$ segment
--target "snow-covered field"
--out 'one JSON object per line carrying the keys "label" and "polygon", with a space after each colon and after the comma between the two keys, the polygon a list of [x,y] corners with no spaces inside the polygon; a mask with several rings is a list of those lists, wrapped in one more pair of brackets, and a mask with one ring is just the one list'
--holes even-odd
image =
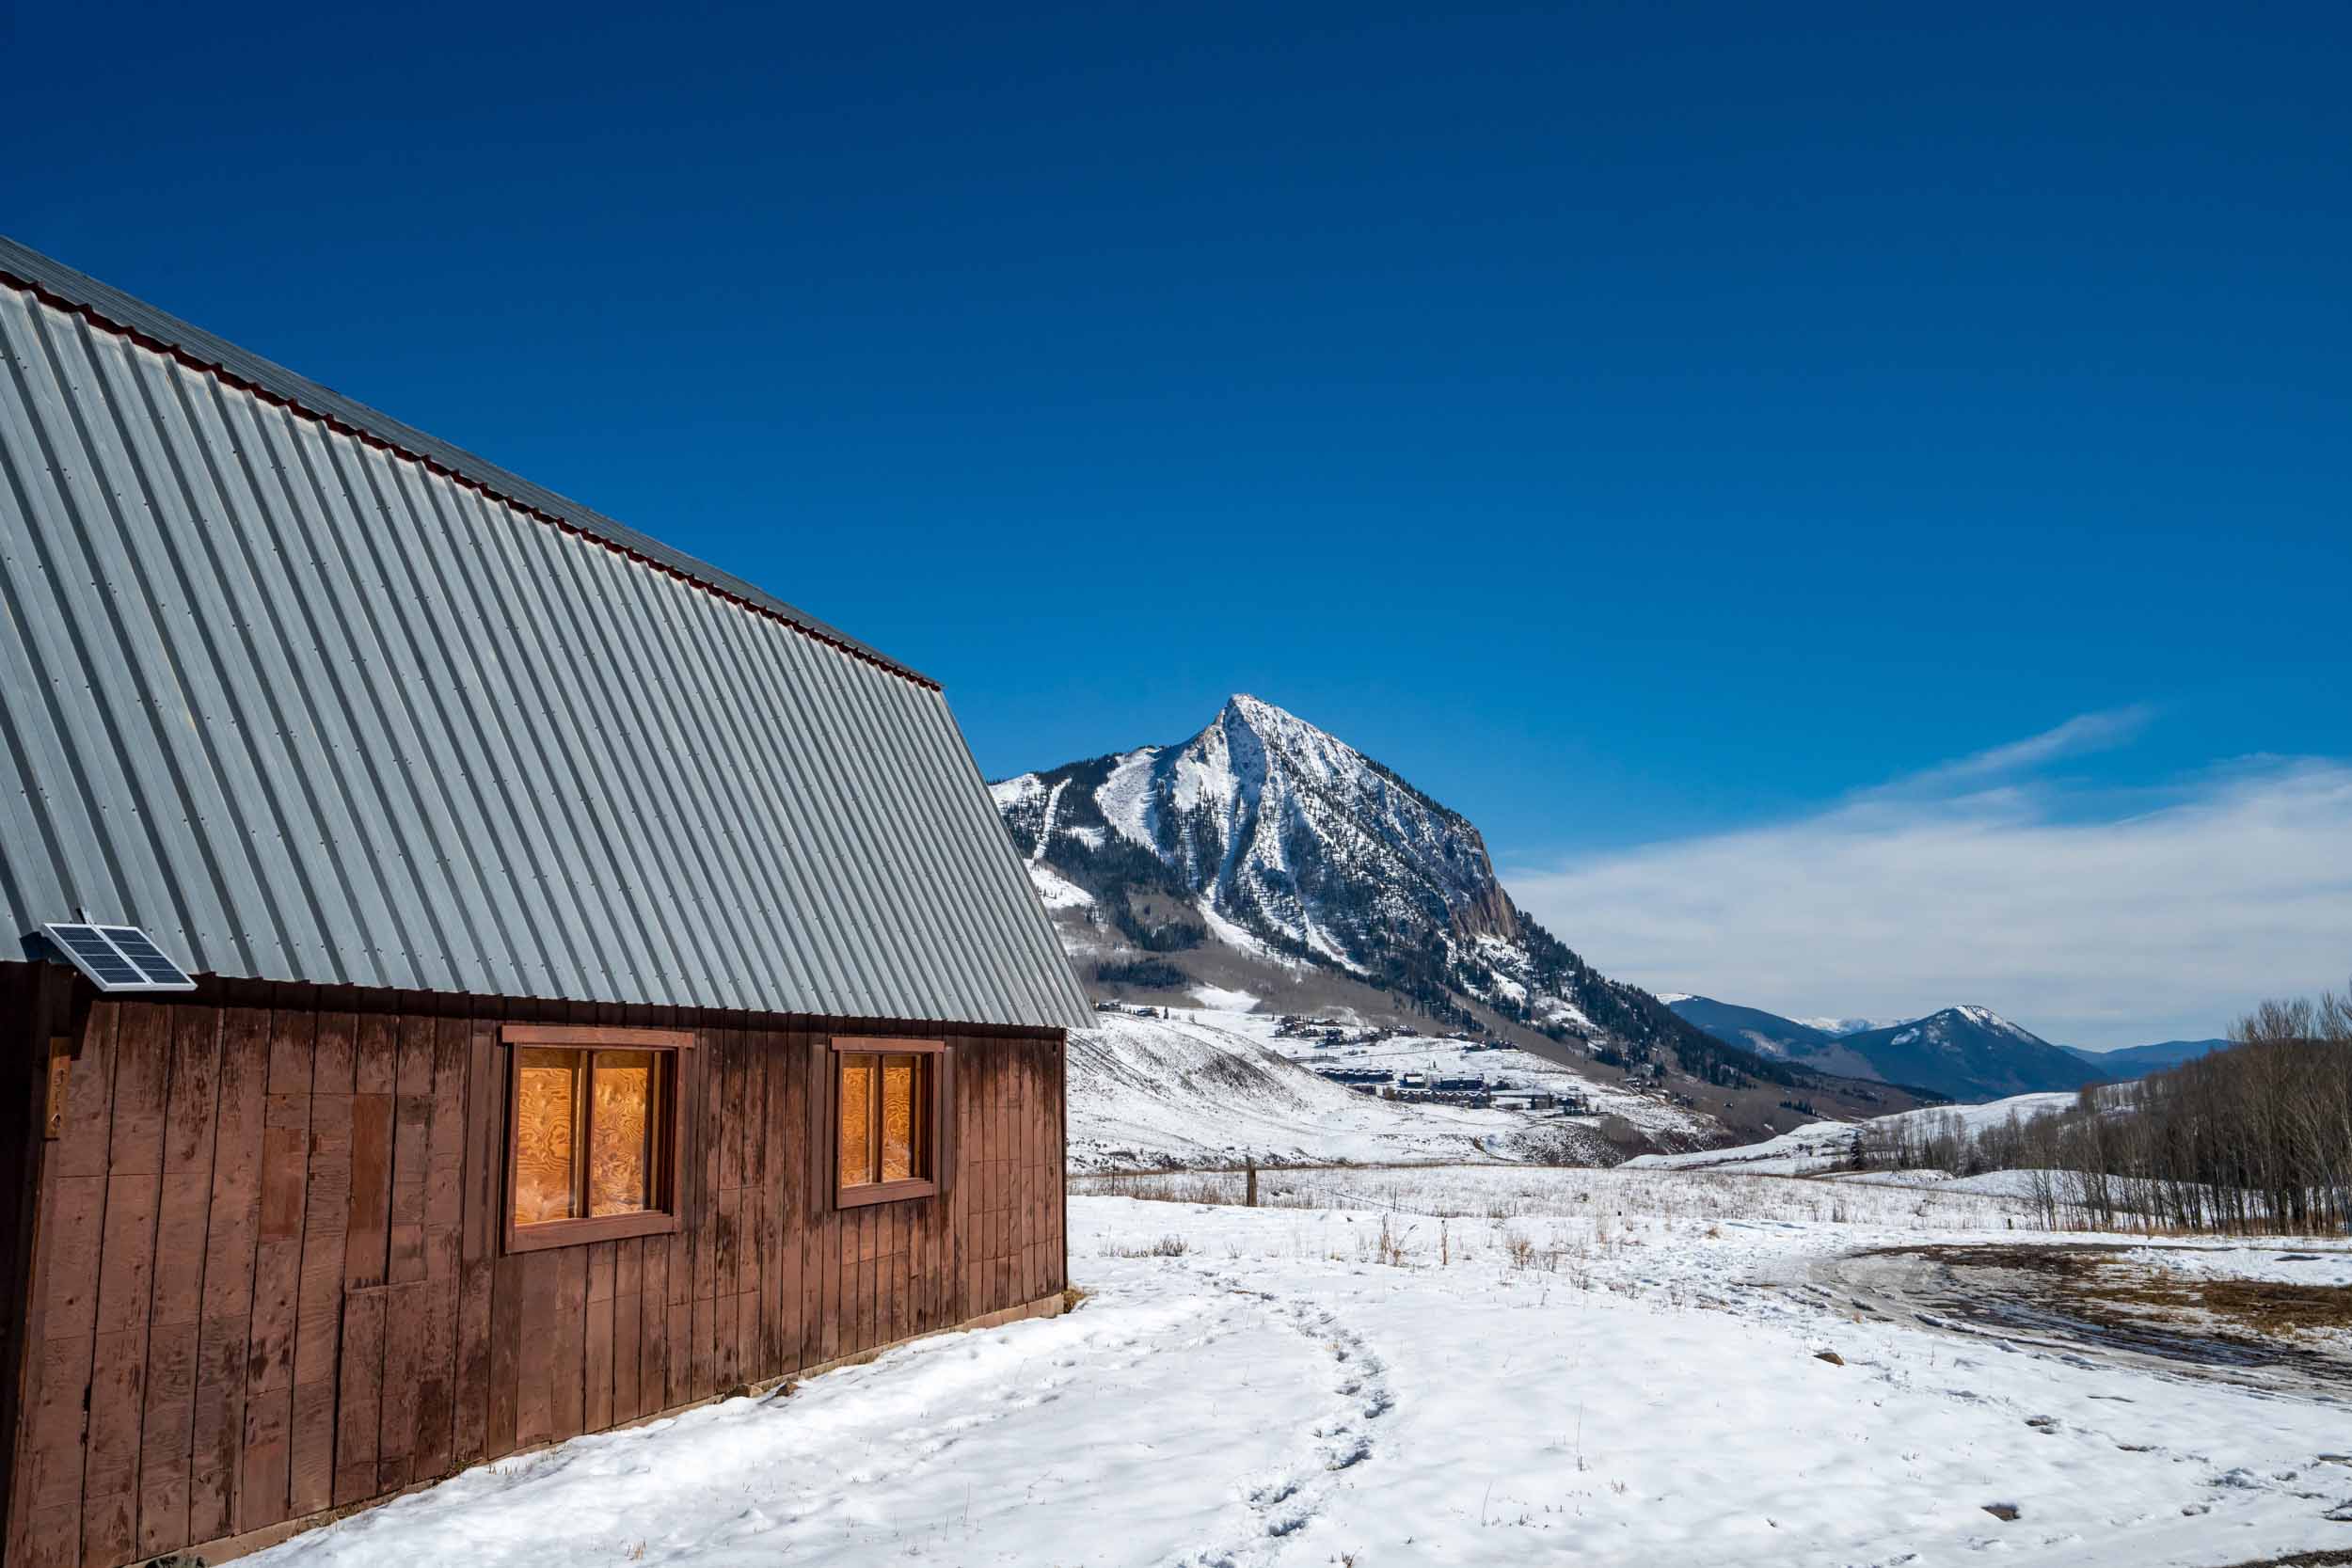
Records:
{"label": "snow-covered field", "polygon": [[1250,1038],[1181,1017],[1168,1021],[1104,1013],[1095,1027],[1073,1034],[1069,1043],[1068,1161],[1073,1170],[1240,1164],[1247,1156],[1266,1163],[1333,1162],[1392,1163],[1501,1158],[1530,1118],[1500,1111],[1385,1102],[1304,1070]]}
{"label": "snow-covered field", "polygon": [[[1687,1170],[1735,1169],[1756,1175],[1806,1175],[1832,1171],[1850,1155],[1858,1124],[1816,1121],[1753,1145],[1642,1157],[1631,1163],[1645,1167]],[[2014,1116],[2023,1120],[2073,1104],[2077,1097],[2070,1091],[2026,1094],[1977,1104],[1923,1107],[1873,1119],[1886,1125],[1924,1120],[1954,1119],[1968,1134],[2001,1123]],[[1922,1182],[1943,1180],[1946,1172],[1892,1173]]]}
{"label": "snow-covered field", "polygon": [[[1616,1157],[1599,1141],[1600,1115],[1616,1114],[1664,1142],[1698,1137],[1708,1124],[1657,1101],[1591,1081],[1519,1050],[1470,1052],[1458,1041],[1406,1036],[1361,1048],[1318,1050],[1308,1040],[1277,1037],[1275,1018],[1243,1009],[1169,1009],[1166,1018],[1115,1012],[1097,1015],[1097,1026],[1073,1034],[1069,1048],[1069,1164],[1076,1171],[1261,1162],[1390,1164],[1482,1160],[1603,1162]],[[1484,1075],[1523,1086],[1582,1092],[1596,1112],[1584,1118],[1380,1100],[1321,1078],[1312,1068],[1343,1065]]]}
{"label": "snow-covered field", "polygon": [[[2026,1239],[2023,1207],[1994,1197],[1667,1171],[1539,1171],[1486,1166],[1467,1170],[1280,1173],[1281,1206],[1253,1209],[1078,1195],[1070,1199],[1072,1275],[1089,1297],[1069,1316],[913,1344],[764,1403],[743,1400],[504,1462],[283,1545],[262,1560],[279,1565],[910,1563],[1255,1568],[1541,1562],[1701,1565],[2025,1564],[2205,1568],[2351,1542],[2352,1471],[2352,1418],[2344,1405],[2135,1370],[1858,1313],[1802,1282],[1811,1261],[1868,1246]],[[2260,1273],[2293,1249],[2342,1258],[2342,1244],[2199,1248],[2194,1267]]]}

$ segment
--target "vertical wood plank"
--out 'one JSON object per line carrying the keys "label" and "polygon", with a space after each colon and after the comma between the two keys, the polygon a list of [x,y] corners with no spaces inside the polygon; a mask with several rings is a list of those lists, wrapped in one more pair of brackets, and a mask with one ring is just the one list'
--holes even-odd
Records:
{"label": "vertical wood plank", "polygon": [[424,1249],[426,1185],[431,1155],[430,1128],[436,1022],[429,1016],[408,1014],[399,1020],[388,1279],[391,1284],[423,1281],[427,1272]]}
{"label": "vertical wood plank", "polygon": [[617,1423],[632,1422],[645,1413],[639,1401],[642,1385],[642,1293],[644,1286],[644,1238],[627,1238],[615,1244],[612,1354],[612,1420]]}
{"label": "vertical wood plank", "polygon": [[486,1259],[497,1255],[504,1171],[505,1079],[503,1048],[498,1043],[497,1022],[480,1017],[470,1022],[468,1048],[464,1187],[464,1230],[462,1257],[468,1260]]}
{"label": "vertical wood plank", "polygon": [[585,1313],[583,1328],[583,1400],[580,1430],[591,1432],[605,1430],[613,1420],[616,1254],[618,1243],[605,1242],[576,1249],[585,1256]]}
{"label": "vertical wood plank", "polygon": [[516,1434],[517,1443],[524,1446],[550,1439],[557,1432],[554,1400],[557,1366],[558,1253],[545,1250],[521,1257],[520,1332]]}
{"label": "vertical wood plank", "polygon": [[333,1500],[339,1506],[373,1497],[379,1488],[376,1465],[384,1351],[384,1296],[380,1289],[368,1289],[346,1295],[341,1341],[342,1360],[337,1414]]}
{"label": "vertical wood plank", "polygon": [[459,1298],[453,1413],[453,1465],[476,1463],[490,1452],[490,1415],[494,1398],[493,1348],[499,1226],[504,1170],[504,1060],[493,1018],[476,1017],[469,1021],[466,1044]]}
{"label": "vertical wood plank", "polygon": [[236,1519],[239,1533],[280,1522],[290,1513],[294,1366],[305,1216],[314,1019],[306,1012],[279,1009],[271,1012],[268,1034],[270,1056],[265,1101],[253,1303],[246,1370],[245,1447],[237,1488]]}
{"label": "vertical wood plank", "polygon": [[405,1485],[414,1478],[413,1462],[416,1447],[421,1384],[426,1350],[425,1291],[423,1280],[388,1285],[377,1291],[383,1303],[383,1352],[377,1430],[376,1475],[378,1491],[390,1491]]}
{"label": "vertical wood plank", "polygon": [[295,1515],[317,1512],[333,1504],[337,1476],[335,1396],[342,1354],[345,1249],[351,1207],[353,1084],[356,1021],[350,1014],[324,1013],[314,1019],[302,1245],[294,1343],[289,1425],[288,1508]]}
{"label": "vertical wood plank", "polygon": [[170,1056],[152,1291],[148,1309],[148,1356],[140,1448],[138,1536],[140,1552],[154,1556],[187,1544],[194,1410],[217,1103],[219,1019],[215,1008],[180,1004],[164,1009]]}
{"label": "vertical wood plank", "polygon": [[208,1226],[192,1441],[189,1532],[192,1540],[210,1540],[232,1530],[245,1435],[246,1370],[252,1308],[270,1053],[268,1012],[234,1006],[222,1011],[214,1175]]}
{"label": "vertical wood plank", "polygon": [[490,1328],[487,1350],[488,1382],[485,1402],[484,1455],[492,1459],[513,1451],[519,1445],[522,1326],[526,1257],[505,1255],[491,1264]]}
{"label": "vertical wood plank", "polygon": [[102,1001],[92,1005],[78,1040],[70,1043],[67,1094],[58,1136],[47,1148],[33,1289],[39,1295],[39,1343],[28,1345],[16,1479],[18,1518],[0,1545],[0,1555],[45,1565],[79,1565],[84,1559],[84,1489],[93,1388],[93,1348],[104,1238],[119,1005]]}
{"label": "vertical wood plank", "polygon": [[584,1431],[586,1247],[570,1247],[541,1254],[554,1260],[557,1296],[552,1373],[551,1416],[555,1436],[569,1436]]}
{"label": "vertical wood plank", "polygon": [[493,1351],[495,1259],[479,1259],[461,1262],[452,1427],[452,1465],[461,1467],[477,1463],[488,1454],[489,1415],[494,1397]]}
{"label": "vertical wood plank", "polygon": [[642,1259],[644,1272],[640,1307],[639,1370],[639,1414],[648,1414],[669,1406],[667,1333],[669,1318],[669,1270],[672,1251],[669,1235],[644,1238]]}
{"label": "vertical wood plank", "polygon": [[157,1214],[161,1206],[170,1037],[167,1008],[151,1003],[123,1003],[118,1027],[105,1211],[102,1237],[84,1481],[84,1553],[86,1560],[126,1560],[136,1554],[140,1435],[143,1422]]}
{"label": "vertical wood plank", "polygon": [[391,1187],[396,1113],[394,1090],[397,1083],[398,1021],[393,1015],[371,1014],[359,1017],[355,1046],[355,1087],[352,1109],[350,1195],[343,1256],[346,1290],[369,1289],[388,1283]]}
{"label": "vertical wood plank", "polygon": [[710,1299],[713,1306],[712,1380],[714,1389],[724,1389],[738,1382],[739,1362],[735,1307],[739,1278],[742,1189],[738,1185],[719,1190],[712,1224],[713,1284]]}
{"label": "vertical wood plank", "polygon": [[471,1024],[465,1017],[440,1016],[433,1020],[433,1051],[429,1084],[428,1154],[424,1195],[425,1324],[420,1377],[418,1425],[411,1467],[414,1478],[437,1477],[451,1469],[461,1389],[457,1378],[467,1122],[465,1098]]}

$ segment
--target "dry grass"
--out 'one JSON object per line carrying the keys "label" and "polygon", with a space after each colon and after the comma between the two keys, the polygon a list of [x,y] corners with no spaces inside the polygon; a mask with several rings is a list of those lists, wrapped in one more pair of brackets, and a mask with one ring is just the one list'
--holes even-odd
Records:
{"label": "dry grass", "polygon": [[[2001,1231],[2038,1228],[2021,1200],[1979,1194],[1947,1194],[1929,1189],[1847,1185],[1799,1179],[1715,1172],[1475,1165],[1433,1167],[1290,1169],[1260,1173],[1260,1207],[1393,1212],[1438,1220],[1586,1219],[1603,1227],[1622,1216],[1692,1222],[1858,1224],[1895,1229]],[[1210,1206],[1239,1205],[1245,1182],[1240,1173],[1187,1172],[1071,1177],[1072,1193]]]}

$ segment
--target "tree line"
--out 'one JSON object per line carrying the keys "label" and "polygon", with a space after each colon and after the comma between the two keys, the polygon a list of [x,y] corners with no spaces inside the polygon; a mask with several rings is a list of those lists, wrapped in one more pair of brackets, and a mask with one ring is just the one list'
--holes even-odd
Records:
{"label": "tree line", "polygon": [[2352,996],[2330,993],[2312,999],[2265,1002],[2233,1025],[2229,1048],[2133,1082],[2088,1086],[2067,1107],[1970,1129],[1956,1113],[1931,1114],[1870,1124],[1858,1136],[1853,1163],[1862,1169],[1943,1169],[1963,1176],[1995,1170],[2024,1171],[2026,1195],[2050,1227],[2302,1234],[2352,1228]]}

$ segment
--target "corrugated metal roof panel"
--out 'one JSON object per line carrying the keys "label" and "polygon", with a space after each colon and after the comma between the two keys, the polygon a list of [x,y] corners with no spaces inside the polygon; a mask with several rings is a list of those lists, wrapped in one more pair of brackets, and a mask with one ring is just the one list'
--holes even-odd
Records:
{"label": "corrugated metal roof panel", "polygon": [[525,509],[593,533],[622,549],[787,620],[858,655],[928,683],[927,677],[754,585],[448,442],[440,440],[212,334],[0,234],[0,276],[14,278],[205,367],[220,369],[231,379],[369,436],[474,483]]}
{"label": "corrugated metal roof panel", "polygon": [[121,299],[81,300],[22,270],[23,247],[7,246],[0,268],[35,286],[0,290],[0,906],[19,934],[80,911],[142,926],[197,972],[325,983],[1013,1025],[1076,1026],[1089,1009],[937,687],[723,575],[498,490],[459,467],[349,417],[250,390],[215,340],[185,357],[140,341],[184,345],[117,316]]}

